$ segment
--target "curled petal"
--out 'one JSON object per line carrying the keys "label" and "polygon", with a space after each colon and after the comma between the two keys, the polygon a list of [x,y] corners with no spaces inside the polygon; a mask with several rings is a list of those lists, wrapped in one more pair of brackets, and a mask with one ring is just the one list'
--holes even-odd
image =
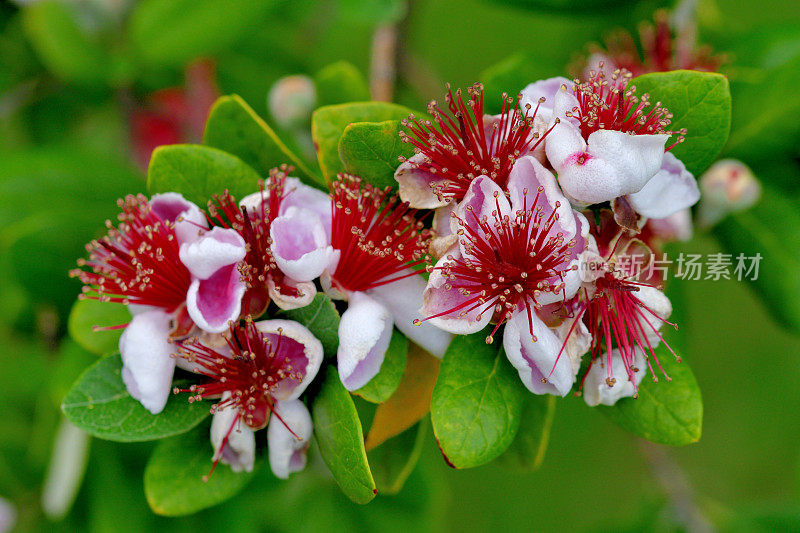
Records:
{"label": "curled petal", "polygon": [[648,182],[661,168],[664,155],[664,149],[669,134],[633,135],[621,132],[608,130],[598,130],[590,135],[587,142],[589,151],[592,155],[607,161],[615,167],[622,178],[621,189],[617,196],[634,193],[642,189]]}
{"label": "curled petal", "polygon": [[213,333],[220,333],[228,329],[228,321],[237,320],[241,312],[241,302],[246,290],[246,285],[242,280],[235,263],[221,268],[208,279],[202,280],[195,278],[192,282],[187,293],[186,305],[190,316],[197,326],[202,330]]}
{"label": "curled petal", "polygon": [[384,285],[378,286],[369,291],[370,296],[377,298],[392,314],[396,327],[412,341],[436,357],[442,357],[452,338],[452,335],[424,321],[420,326],[415,326],[414,322],[423,318],[420,313],[423,302],[423,296],[426,286],[425,280],[419,275],[415,275]]}
{"label": "curled petal", "polygon": [[[270,277],[268,280],[268,293],[273,302],[282,310],[289,310],[304,307],[312,302],[317,292],[314,282],[296,282],[288,278],[284,278],[280,286],[275,284],[274,280]],[[292,289],[292,292],[297,294],[292,294],[286,289]]]}
{"label": "curled petal", "polygon": [[[544,121],[548,122],[552,120],[555,95],[562,86],[571,87],[573,82],[563,77],[554,77],[548,79],[537,81],[526,86],[521,92],[520,106],[524,111],[529,104],[532,110],[539,106],[537,117],[541,117]],[[540,104],[540,98],[545,98],[545,101]]]}
{"label": "curled petal", "polygon": [[435,194],[434,189],[442,186],[443,180],[431,172],[416,167],[425,162],[425,154],[415,154],[397,168],[395,178],[398,182],[398,192],[402,200],[409,203],[412,208],[421,209],[433,209],[448,205],[447,201],[443,196]]}
{"label": "curled petal", "polygon": [[660,336],[656,333],[670,316],[672,311],[672,306],[670,301],[663,292],[654,287],[645,285],[639,287],[639,291],[635,293],[643,308],[642,313],[643,318],[640,318],[640,327],[645,333],[652,348],[656,347],[660,341]]}
{"label": "curled petal", "polygon": [[700,192],[696,181],[692,174],[686,170],[684,164],[668,151],[664,155],[660,170],[646,184],[640,191],[629,195],[629,200],[634,210],[643,216],[650,218],[660,219],[668,217],[677,212],[688,208],[695,204],[700,198]]}
{"label": "curled petal", "polygon": [[668,241],[687,241],[691,240],[693,233],[692,214],[690,209],[684,209],[673,214],[665,218],[656,219],[652,218],[647,221],[647,227],[657,239]]}
{"label": "curled petal", "polygon": [[299,381],[293,377],[283,379],[273,393],[274,398],[283,401],[294,400],[300,396],[317,374],[323,359],[323,348],[319,340],[304,326],[296,322],[288,320],[266,320],[255,323],[257,327],[262,333],[277,333],[296,342],[282,346],[281,355],[290,358],[292,369],[299,372],[301,378]]}
{"label": "curled petal", "polygon": [[549,394],[564,396],[569,393],[575,380],[575,374],[570,358],[561,354],[562,342],[554,332],[550,330],[536,314],[532,313],[534,339],[531,336],[528,318],[526,312],[517,312],[507,321],[503,337],[503,343],[508,359],[517,370],[524,385],[535,394]]}
{"label": "curled petal", "polygon": [[275,261],[283,273],[295,280],[302,282],[307,282],[319,277],[331,261],[332,255],[340,253],[333,250],[323,224],[315,213],[309,210],[295,207],[286,210],[285,214],[275,219],[270,226],[270,234],[272,241],[271,248]]}
{"label": "curled petal", "polygon": [[456,334],[469,334],[479,332],[488,324],[492,317],[492,304],[480,302],[481,286],[476,284],[469,294],[456,288],[450,287],[443,273],[450,262],[450,257],[458,259],[462,256],[459,247],[455,246],[438,261],[430,275],[424,292],[420,312],[433,325],[445,331]]}
{"label": "curled petal", "polygon": [[[210,439],[215,452],[214,458],[218,457],[223,464],[230,465],[232,472],[251,472],[254,466],[255,454],[255,438],[253,430],[241,421],[238,411],[230,406],[216,411],[213,416],[210,433]],[[222,397],[223,401],[230,397],[230,392],[225,392]]]}
{"label": "curled petal", "polygon": [[121,375],[129,393],[154,415],[160,413],[164,408],[170,393],[172,378],[175,366],[175,359],[170,356],[173,350],[169,340],[171,325],[171,316],[160,310],[150,310],[135,315],[121,336],[119,342],[119,348],[123,364]]}
{"label": "curled petal", "polygon": [[282,201],[280,215],[284,215],[288,209],[293,207],[306,209],[316,214],[325,229],[329,241],[331,233],[332,208],[330,194],[304,184],[298,178],[290,177],[285,180],[284,190],[285,196]]}
{"label": "curled petal", "polygon": [[614,405],[619,399],[634,396],[642,380],[645,373],[646,364],[641,350],[635,349],[635,361],[630,373],[634,376],[631,382],[628,371],[618,349],[614,349],[612,353],[612,365],[611,374],[615,377],[610,381],[605,357],[601,357],[594,361],[585,378],[582,391],[585,402],[590,406],[603,405]]}
{"label": "curled petal", "polygon": [[378,372],[381,366],[392,335],[393,323],[390,311],[382,304],[363,293],[357,292],[351,294],[347,310],[342,314],[339,326],[338,368],[340,379],[348,391],[356,390],[367,384]]}
{"label": "curled petal", "polygon": [[152,195],[149,204],[153,212],[162,219],[174,223],[175,233],[179,244],[195,242],[208,226],[206,217],[202,210],[195,204],[185,199],[181,194],[173,192]]}
{"label": "curled petal", "polygon": [[305,405],[299,400],[276,402],[268,427],[267,434],[269,461],[273,474],[280,479],[287,479],[291,473],[303,470],[306,464],[306,456],[313,429],[311,417]]}
{"label": "curled petal", "polygon": [[236,230],[215,227],[194,242],[181,245],[180,251],[180,259],[193,276],[202,280],[208,279],[224,267],[235,264],[244,259],[246,252],[246,243]]}

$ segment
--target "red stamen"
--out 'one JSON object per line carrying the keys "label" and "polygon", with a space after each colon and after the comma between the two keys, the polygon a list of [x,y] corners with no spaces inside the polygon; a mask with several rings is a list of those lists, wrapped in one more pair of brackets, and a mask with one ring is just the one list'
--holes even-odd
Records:
{"label": "red stamen", "polygon": [[91,270],[74,269],[69,275],[78,278],[84,284],[83,293],[79,297],[111,302],[155,306],[171,312],[184,303],[191,280],[190,273],[179,259],[179,247],[172,222],[163,220],[152,211],[145,196],[129,196],[117,202],[123,212],[117,216],[120,222],[117,229],[107,220],[108,233],[105,237],[93,241],[86,246],[89,256],[88,260],[78,259],[79,267],[89,266]]}
{"label": "red stamen", "polygon": [[[512,217],[500,215],[499,195],[495,193],[497,209],[491,221],[487,217],[479,218],[468,205],[467,212],[468,222],[454,215],[460,227],[458,232],[467,255],[457,259],[451,255],[439,269],[446,281],[442,289],[458,291],[463,298],[461,303],[445,311],[428,316],[425,320],[443,316],[464,316],[479,309],[476,319],[480,321],[483,313],[492,310],[496,326],[486,340],[491,343],[498,328],[516,312],[525,309],[532,325],[532,307],[540,307],[539,301],[544,293],[563,291],[565,273],[578,267],[569,265],[574,258],[575,238],[565,242],[563,234],[555,225],[559,218],[555,209],[545,219],[545,211],[539,200],[544,191],[541,186],[528,207],[528,189],[523,190],[524,207]],[[535,339],[531,325],[530,335]]]}
{"label": "red stamen", "polygon": [[461,201],[474,177],[486,175],[505,188],[513,164],[521,156],[532,151],[542,142],[549,131],[540,137],[538,133],[533,132],[534,119],[538,108],[531,110],[529,105],[524,112],[520,109],[519,96],[514,99],[503,93],[503,106],[499,118],[490,127],[484,122],[483,101],[483,85],[477,83],[468,89],[469,101],[465,103],[459,88],[454,95],[448,84],[445,99],[449,110],[443,111],[434,100],[429,104],[428,111],[433,117],[433,121],[418,119],[412,115],[402,123],[410,130],[411,136],[401,132],[401,138],[415,147],[415,152],[424,154],[426,161],[415,166],[420,169],[434,174],[441,178],[441,184],[432,185],[434,193],[442,199]]}
{"label": "red stamen", "polygon": [[380,190],[362,182],[359,177],[342,174],[333,186],[332,246],[341,253],[336,269],[331,278],[337,288],[347,291],[362,291],[406,278],[417,273],[405,271],[426,262],[427,241],[429,233],[415,217],[417,211],[409,208],[407,203],[398,203],[397,196],[389,196],[389,189]]}

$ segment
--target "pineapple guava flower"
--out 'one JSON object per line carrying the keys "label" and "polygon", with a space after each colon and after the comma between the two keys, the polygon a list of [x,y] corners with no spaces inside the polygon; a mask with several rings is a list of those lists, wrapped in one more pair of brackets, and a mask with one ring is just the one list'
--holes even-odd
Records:
{"label": "pineapple guava flower", "polygon": [[435,356],[441,357],[450,341],[451,335],[429,325],[421,328],[413,325],[418,316],[426,280],[412,268],[425,263],[428,235],[407,203],[398,203],[397,197],[388,195],[388,189],[380,190],[362,182],[355,176],[341,175],[333,185],[333,208],[331,242],[335,255],[322,274],[321,283],[331,298],[348,300],[348,308],[342,315],[339,327],[338,369],[341,381],[348,390],[356,390],[371,380],[379,371],[395,325],[411,340]]}
{"label": "pineapple guava flower", "polygon": [[194,327],[186,307],[187,293],[192,282],[191,274],[180,258],[180,246],[198,238],[198,228],[205,228],[205,218],[199,208],[175,192],[153,196],[149,202],[144,196],[129,196],[119,202],[122,212],[118,217],[120,222],[117,228],[107,221],[108,235],[87,245],[88,260],[78,260],[78,265],[92,270],[76,269],[70,273],[84,284],[83,292],[79,297],[126,304],[134,315],[120,338],[119,347],[123,363],[122,377],[130,394],[152,413],[157,414],[163,409],[168,397],[175,361],[170,356],[170,338],[183,336]]}
{"label": "pineapple guava flower", "polygon": [[175,389],[175,393],[190,392],[189,402],[213,397],[220,400],[212,406],[213,418],[210,438],[215,449],[213,470],[219,460],[230,465],[234,471],[252,471],[255,454],[255,431],[280,423],[296,442],[291,442],[279,429],[268,430],[268,444],[276,448],[269,453],[277,459],[270,461],[277,476],[284,476],[294,470],[279,459],[287,455],[291,458],[307,446],[311,431],[310,420],[297,412],[305,407],[297,400],[318,372],[323,358],[322,345],[307,328],[293,321],[281,320],[254,321],[248,317],[241,323],[231,323],[223,346],[212,346],[196,337],[177,342],[177,356],[193,366],[195,372],[209,378],[208,382],[183,389]]}
{"label": "pineapple guava flower", "polygon": [[333,252],[327,244],[330,225],[330,200],[327,194],[302,184],[298,179],[285,176],[291,168],[285,166],[271,171],[269,178],[260,184],[261,190],[245,197],[238,204],[227,191],[209,203],[210,220],[221,227],[234,229],[246,243],[247,253],[239,264],[239,272],[246,287],[243,305],[245,314],[257,316],[263,313],[271,299],[282,309],[292,309],[308,305],[317,293],[312,281],[325,268],[317,265],[326,262]]}
{"label": "pineapple guava flower", "polygon": [[547,134],[546,122],[536,114],[541,101],[521,106],[519,97],[513,98],[503,95],[503,108],[501,114],[494,116],[483,114],[483,87],[478,83],[468,89],[469,101],[465,103],[460,88],[454,95],[449,87],[445,99],[448,109],[444,111],[434,102],[429,103],[428,112],[433,118],[433,122],[411,116],[402,122],[412,134],[401,133],[402,140],[414,146],[415,155],[401,163],[395,174],[401,198],[415,208],[437,208],[462,200],[473,179],[483,174],[505,188],[512,167],[521,156],[532,155],[544,162],[543,140]]}
{"label": "pineapple guava flower", "polygon": [[612,352],[611,361],[611,376],[628,376],[621,381],[615,379],[611,382],[608,378],[609,373],[606,367],[609,363],[607,359],[601,358],[592,364],[583,380],[582,389],[582,395],[588,406],[605,405],[614,405],[619,399],[627,397],[634,397],[643,378],[645,373],[644,369],[645,361],[643,353],[639,348],[635,349],[631,367],[627,367],[619,349],[615,348]]}
{"label": "pineapple guava flower", "polygon": [[710,227],[724,218],[728,213],[746,210],[756,203],[761,195],[761,184],[752,172],[750,168],[738,160],[726,159],[714,163],[700,178],[700,188],[703,194],[703,199],[699,206],[698,213],[699,225],[706,227]]}
{"label": "pineapple guava flower", "polygon": [[[553,101],[553,129],[549,134],[545,149],[548,160],[558,174],[558,180],[565,194],[577,204],[588,205],[612,200],[617,197],[639,192],[661,168],[667,140],[673,132],[667,131],[671,116],[667,110],[658,104],[651,107],[647,95],[635,96],[633,87],[628,87],[630,73],[615,71],[608,77],[603,69],[591,73],[587,81],[564,85],[556,92]],[[682,135],[675,143],[683,141]]]}
{"label": "pineapple guava flower", "polygon": [[438,327],[456,334],[475,334],[491,322],[496,324],[486,341],[491,344],[499,327],[506,324],[503,340],[507,356],[518,371],[524,384],[535,393],[567,394],[574,383],[576,370],[567,357],[558,359],[564,341],[556,331],[550,329],[539,315],[547,305],[562,303],[573,297],[581,284],[579,269],[584,252],[590,244],[589,225],[584,216],[574,211],[560,190],[554,176],[534,157],[528,156],[518,160],[511,171],[507,186],[509,199],[497,183],[483,175],[475,179],[453,216],[458,226],[459,242],[433,267],[424,296],[422,312],[426,320]]}

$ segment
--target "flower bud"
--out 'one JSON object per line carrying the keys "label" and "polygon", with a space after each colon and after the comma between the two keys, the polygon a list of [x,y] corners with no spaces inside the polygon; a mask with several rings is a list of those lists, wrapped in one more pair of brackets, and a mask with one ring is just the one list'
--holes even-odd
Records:
{"label": "flower bud", "polygon": [[699,181],[701,192],[701,200],[698,213],[699,222],[701,226],[710,227],[718,222],[731,212],[743,211],[756,203],[761,196],[761,185],[750,169],[739,160],[725,159],[717,162],[702,175]]}
{"label": "flower bud", "polygon": [[307,76],[301,75],[293,75],[280,78],[272,87],[268,96],[268,104],[270,112],[278,125],[285,128],[296,128],[303,125],[309,121],[316,102],[316,90],[313,80]]}

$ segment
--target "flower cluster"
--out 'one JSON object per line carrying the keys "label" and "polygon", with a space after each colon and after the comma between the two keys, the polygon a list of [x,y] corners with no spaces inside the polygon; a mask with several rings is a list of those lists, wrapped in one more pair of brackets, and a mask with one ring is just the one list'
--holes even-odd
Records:
{"label": "flower cluster", "polygon": [[320,286],[330,298],[343,301],[339,333],[338,363],[341,380],[350,391],[362,387],[378,373],[395,326],[431,354],[442,356],[451,336],[431,325],[419,329],[412,324],[419,316],[425,280],[415,268],[425,266],[429,235],[408,205],[352,176],[342,175],[329,194],[303,184],[284,167],[259,184],[259,191],[237,201],[227,190],[212,198],[204,210],[177,193],[129,196],[119,202],[121,213],[116,227],[109,220],[107,235],[87,245],[88,256],[72,274],[85,284],[81,297],[126,304],[134,318],[125,327],[118,346],[123,360],[122,378],[130,394],[154,415],[162,412],[169,397],[175,366],[200,376],[200,382],[174,393],[190,392],[190,400],[214,399],[211,438],[215,448],[214,464],[221,460],[236,470],[252,470],[255,457],[255,431],[267,427],[270,463],[274,473],[282,478],[305,465],[305,450],[312,431],[310,414],[299,397],[318,372],[323,358],[322,345],[307,328],[293,321],[276,319],[259,320],[274,311],[300,308],[312,302]]}
{"label": "flower cluster", "polygon": [[602,65],[583,80],[549,79],[529,84],[516,99],[504,95],[501,115],[483,115],[483,87],[471,86],[466,102],[460,91],[446,93],[447,111],[432,102],[428,108],[432,121],[409,117],[403,140],[413,145],[415,154],[402,162],[396,173],[400,196],[413,207],[435,209],[431,252],[437,257],[425,289],[419,325],[430,324],[455,334],[471,334],[487,329],[486,343],[494,342],[501,327],[504,351],[526,387],[536,394],[567,395],[579,381],[584,353],[591,354],[579,383],[587,404],[614,404],[620,397],[635,396],[646,368],[660,368],[654,348],[663,341],[660,330],[671,314],[671,304],[661,290],[662,278],[645,279],[617,267],[630,255],[649,253],[663,242],[691,230],[687,209],[700,199],[696,180],[669,150],[682,141],[684,131],[670,131],[670,111],[636,91],[628,71],[603,69]]}

